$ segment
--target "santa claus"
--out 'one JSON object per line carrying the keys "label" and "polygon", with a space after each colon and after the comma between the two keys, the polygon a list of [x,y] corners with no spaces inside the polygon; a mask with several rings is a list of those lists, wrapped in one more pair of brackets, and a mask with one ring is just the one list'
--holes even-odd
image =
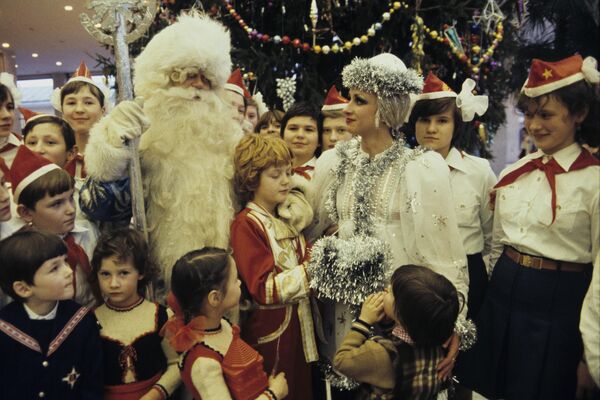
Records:
{"label": "santa claus", "polygon": [[122,102],[92,129],[85,156],[89,179],[82,190],[81,199],[82,209],[93,218],[103,220],[127,219],[130,215],[127,174],[129,153],[124,143],[142,134],[139,145],[150,247],[168,282],[175,261],[189,251],[207,246],[225,248],[229,247],[229,227],[235,211],[235,202],[231,182],[233,174],[233,150],[242,135],[241,126],[232,119],[229,105],[225,100],[224,87],[231,70],[229,33],[221,24],[201,15],[182,15],[178,21],[155,35],[135,61],[134,84],[136,95],[143,99],[143,109],[141,100]]}

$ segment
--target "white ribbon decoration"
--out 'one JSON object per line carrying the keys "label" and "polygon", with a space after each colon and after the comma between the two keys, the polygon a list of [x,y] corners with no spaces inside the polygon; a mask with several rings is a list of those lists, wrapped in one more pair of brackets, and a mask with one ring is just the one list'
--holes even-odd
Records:
{"label": "white ribbon decoration", "polygon": [[596,84],[600,82],[600,73],[597,69],[597,62],[594,57],[588,56],[583,61],[581,72],[583,73],[585,80],[589,83]]}
{"label": "white ribbon decoration", "polygon": [[11,73],[1,72],[0,75],[0,83],[8,87],[9,90],[13,99],[14,105],[17,106],[19,105],[22,97],[20,92],[16,86],[14,77]]}
{"label": "white ribbon decoration", "polygon": [[484,95],[473,95],[472,90],[476,88],[476,83],[472,79],[468,78],[463,82],[461,92],[457,95],[456,104],[461,111],[462,118],[464,122],[472,121],[475,115],[476,114],[480,116],[486,112],[489,104],[488,96]]}
{"label": "white ribbon decoration", "polygon": [[260,118],[262,115],[268,111],[268,108],[263,99],[263,94],[259,91],[252,96],[252,97],[257,104],[258,117]]}

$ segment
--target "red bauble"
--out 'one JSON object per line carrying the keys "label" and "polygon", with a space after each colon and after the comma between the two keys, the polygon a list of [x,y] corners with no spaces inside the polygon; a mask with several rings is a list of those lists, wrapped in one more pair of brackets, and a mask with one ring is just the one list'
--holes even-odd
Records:
{"label": "red bauble", "polygon": [[292,45],[297,48],[301,46],[301,42],[300,39],[297,38],[292,41]]}
{"label": "red bauble", "polygon": [[289,36],[285,35],[284,37],[283,35],[282,42],[284,45],[288,45],[290,43],[290,39]]}
{"label": "red bauble", "polygon": [[270,40],[270,36],[267,34],[263,34],[262,38],[260,39],[264,42],[268,42]]}
{"label": "red bauble", "polygon": [[302,45],[302,49],[305,53],[306,52],[310,51],[311,48],[309,44],[307,43],[303,43]]}

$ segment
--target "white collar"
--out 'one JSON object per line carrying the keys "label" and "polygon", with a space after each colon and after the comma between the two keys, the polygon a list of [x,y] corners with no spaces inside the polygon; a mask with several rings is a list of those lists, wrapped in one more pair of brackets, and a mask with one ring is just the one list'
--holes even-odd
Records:
{"label": "white collar", "polygon": [[445,160],[448,166],[465,173],[466,167],[464,161],[464,157],[462,153],[454,147],[452,147],[447,155]]}
{"label": "white collar", "polygon": [[543,151],[539,150],[530,158],[533,159],[545,156],[552,158],[554,158],[557,162],[565,171],[569,171],[571,166],[579,156],[582,150],[581,146],[576,142],[558,151],[551,155],[546,155]]}
{"label": "white collar", "polygon": [[59,301],[56,301],[56,303],[54,307],[48,314],[41,316],[36,313],[24,303],[23,304],[25,310],[31,320],[52,320],[56,317],[58,305]]}

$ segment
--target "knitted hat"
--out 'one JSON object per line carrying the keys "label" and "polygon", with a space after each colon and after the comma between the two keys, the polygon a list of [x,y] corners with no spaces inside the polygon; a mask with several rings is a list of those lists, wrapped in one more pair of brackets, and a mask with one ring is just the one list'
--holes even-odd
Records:
{"label": "knitted hat", "polygon": [[349,102],[349,100],[340,95],[334,84],[329,90],[325,99],[324,104],[321,110],[324,111],[340,111],[344,109]]}
{"label": "knitted hat", "polygon": [[10,171],[10,175],[14,198],[15,203],[19,204],[19,196],[26,187],[37,179],[51,171],[56,169],[60,169],[60,167],[42,156],[35,153],[30,150],[25,145],[20,146],[14,159]]}
{"label": "knitted hat", "polygon": [[96,82],[92,78],[91,73],[84,61],[83,60],[75,71],[71,78],[67,81],[63,87],[54,89],[51,96],[51,103],[56,110],[62,112],[61,96],[62,90],[65,86],[72,82],[85,82],[96,87],[104,96],[104,100],[105,108],[107,108],[109,104],[110,94],[109,90],[107,87]]}
{"label": "knitted hat", "polygon": [[233,91],[241,95],[245,98],[251,97],[251,96],[243,82],[241,71],[239,68],[232,72],[225,85],[224,88],[228,90]]}
{"label": "knitted hat", "polygon": [[473,95],[472,91],[475,89],[476,85],[472,79],[468,78],[463,82],[461,93],[457,94],[448,85],[436,76],[433,72],[429,72],[424,84],[423,92],[415,97],[415,101],[426,100],[431,100],[445,98],[456,98],[456,104],[460,111],[463,121],[467,122],[473,120],[475,114],[482,115],[486,112],[489,104],[488,96],[482,95]]}
{"label": "knitted hat", "polygon": [[585,80],[590,83],[596,83],[600,82],[600,74],[597,70],[597,61],[592,57],[583,58],[578,54],[556,62],[548,62],[533,58],[528,78],[523,86],[522,91],[526,95],[530,97],[537,97],[570,85],[581,80]]}

